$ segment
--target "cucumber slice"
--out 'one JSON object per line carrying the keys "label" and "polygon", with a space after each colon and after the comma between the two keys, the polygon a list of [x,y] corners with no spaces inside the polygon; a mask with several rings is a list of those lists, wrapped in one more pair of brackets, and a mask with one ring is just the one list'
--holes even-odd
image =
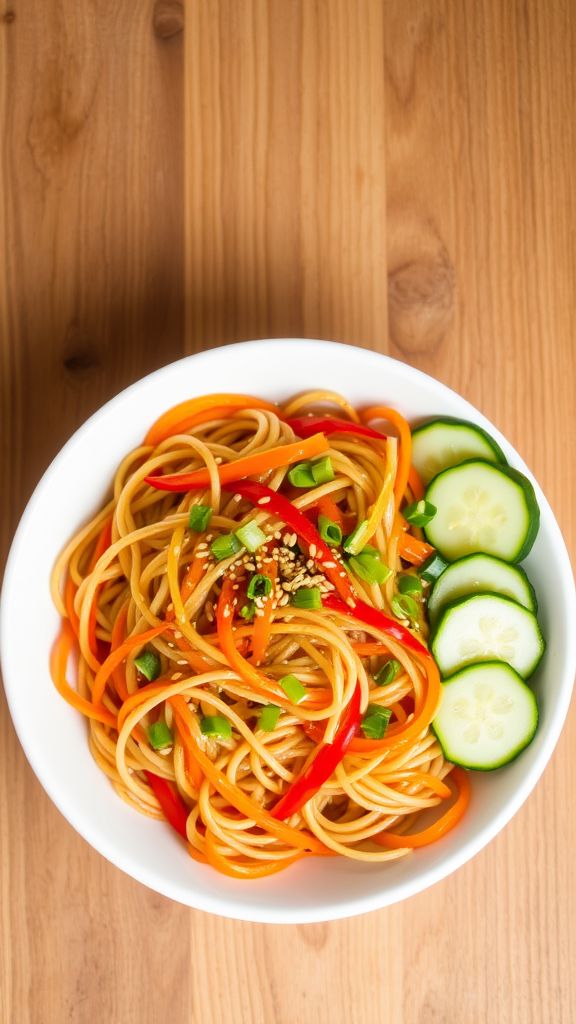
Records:
{"label": "cucumber slice", "polygon": [[537,603],[534,590],[523,569],[490,555],[474,554],[466,556],[448,566],[435,583],[428,599],[427,608],[431,624],[436,622],[441,612],[447,604],[459,598],[478,592],[498,593],[511,598],[533,613],[537,613]]}
{"label": "cucumber slice", "polygon": [[478,594],[456,600],[446,607],[440,618],[431,643],[433,655],[443,676],[447,676],[469,664],[483,661],[500,660],[509,664],[525,679],[536,669],[544,650],[544,641],[535,615],[509,598],[492,594]]}
{"label": "cucumber slice", "polygon": [[506,459],[501,449],[494,439],[483,429],[470,422],[442,416],[413,429],[412,461],[422,480],[426,484],[441,471],[471,458],[479,458],[498,463],[506,464]]}
{"label": "cucumber slice", "polygon": [[487,771],[498,768],[512,761],[532,740],[538,724],[538,709],[535,695],[511,667],[500,662],[489,662],[469,667],[455,674],[443,684],[440,708],[432,724],[447,760],[472,769]]}
{"label": "cucumber slice", "polygon": [[535,540],[539,525],[539,510],[533,488],[529,480],[517,471],[507,466],[497,466],[483,460],[471,460],[444,471],[434,478],[427,489],[426,499],[437,508],[435,516],[425,528],[426,539],[450,562],[469,554],[480,552],[497,556],[508,562],[519,561],[527,555]]}

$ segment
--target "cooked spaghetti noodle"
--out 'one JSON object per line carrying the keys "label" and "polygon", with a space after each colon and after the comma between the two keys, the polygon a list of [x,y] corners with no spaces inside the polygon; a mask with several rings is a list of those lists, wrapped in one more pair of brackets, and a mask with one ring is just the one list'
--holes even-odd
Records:
{"label": "cooked spaghetti noodle", "polygon": [[[421,598],[398,602],[398,578],[412,575],[431,550],[402,517],[403,503],[421,495],[421,485],[411,465],[411,429],[397,411],[377,406],[359,412],[338,395],[315,390],[279,406],[247,396],[214,395],[177,405],[151,427],[142,445],[126,456],[115,474],[112,497],[66,547],[54,568],[51,592],[64,622],[52,654],[51,674],[60,693],[87,718],[91,754],[125,802],[150,817],[165,819],[183,838],[192,857],[236,878],[252,878],[273,873],[309,855],[339,855],[367,862],[387,861],[440,837],[460,819],[469,797],[465,773],[446,762],[430,725],[440,697],[439,675],[426,647],[427,628]],[[77,687],[66,680],[74,653]]]}

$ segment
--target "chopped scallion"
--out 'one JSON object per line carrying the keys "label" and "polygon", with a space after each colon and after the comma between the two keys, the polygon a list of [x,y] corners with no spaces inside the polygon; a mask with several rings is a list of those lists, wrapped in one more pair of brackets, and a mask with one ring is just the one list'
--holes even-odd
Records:
{"label": "chopped scallion", "polygon": [[390,685],[398,676],[402,669],[401,663],[395,659],[387,660],[374,675],[374,680],[377,686],[383,686]]}
{"label": "chopped scallion", "polygon": [[204,532],[207,528],[213,512],[212,508],[209,506],[198,504],[191,507],[189,515],[189,528],[194,531],[199,532]]}
{"label": "chopped scallion", "polygon": [[289,674],[279,680],[279,684],[288,698],[292,703],[297,704],[301,702],[307,694],[306,688],[294,674]]}
{"label": "chopped scallion", "polygon": [[361,723],[361,728],[366,738],[373,739],[382,739],[385,733],[392,714],[391,710],[375,704],[369,704]]}
{"label": "chopped scallion", "polygon": [[173,734],[165,721],[159,721],[149,726],[147,731],[149,740],[152,747],[157,750],[163,749],[173,744]]}
{"label": "chopped scallion", "polygon": [[201,731],[204,735],[224,739],[230,739],[232,736],[232,728],[230,723],[225,717],[218,715],[213,716],[205,716],[201,719],[200,724]]}
{"label": "chopped scallion", "polygon": [[288,473],[288,480],[295,488],[313,488],[316,483],[312,471],[311,466],[309,462],[301,462],[292,467]]}
{"label": "chopped scallion", "polygon": [[266,534],[262,531],[255,521],[251,520],[236,531],[236,536],[243,546],[245,546],[249,552],[253,553],[260,547],[267,542],[268,538]]}
{"label": "chopped scallion", "polygon": [[324,456],[311,462],[310,467],[315,485],[320,485],[334,480],[334,471],[330,456]]}
{"label": "chopped scallion", "polygon": [[250,580],[247,589],[247,594],[248,598],[253,599],[260,597],[266,597],[272,592],[272,582],[270,578],[261,574],[254,574]]}
{"label": "chopped scallion", "polygon": [[321,513],[318,517],[318,528],[321,538],[330,546],[339,546],[342,541],[342,531],[339,525]]}
{"label": "chopped scallion", "polygon": [[360,579],[370,584],[384,584],[391,574],[391,571],[387,565],[378,558],[370,554],[365,555],[363,550],[359,555],[350,558],[348,564],[353,573]]}
{"label": "chopped scallion", "polygon": [[416,601],[410,596],[406,594],[397,594],[392,598],[391,605],[392,611],[398,618],[412,620],[416,620],[418,615],[418,607]]}
{"label": "chopped scallion", "polygon": [[139,672],[146,677],[149,681],[153,681],[159,676],[161,668],[160,656],[155,651],[149,650],[145,650],[139,656],[134,659],[134,663]]}
{"label": "chopped scallion", "polygon": [[273,731],[276,727],[281,713],[281,708],[271,704],[264,707],[260,713],[258,720],[258,726],[262,731],[269,732]]}
{"label": "chopped scallion", "polygon": [[250,603],[243,605],[239,612],[240,616],[248,622],[254,618],[255,610],[255,605],[253,601],[248,602]]}
{"label": "chopped scallion", "polygon": [[311,609],[316,610],[321,608],[321,593],[318,587],[301,587],[293,593],[291,604],[299,609]]}
{"label": "chopped scallion", "polygon": [[211,551],[214,557],[218,561],[223,560],[235,554],[241,549],[242,545],[234,533],[229,533],[218,536],[210,545]]}
{"label": "chopped scallion", "polygon": [[401,594],[421,594],[423,589],[421,580],[417,576],[410,574],[403,575],[400,575],[398,579],[398,589]]}
{"label": "chopped scallion", "polygon": [[425,581],[433,584],[447,567],[448,563],[436,552],[433,552],[420,567],[418,571],[419,576]]}
{"label": "chopped scallion", "polygon": [[426,526],[435,516],[437,508],[431,503],[423,499],[408,505],[402,512],[403,517],[409,524],[421,527]]}
{"label": "chopped scallion", "polygon": [[368,520],[364,520],[356,526],[356,527],[344,540],[343,545],[344,551],[352,555],[357,555],[363,548],[365,546],[364,539],[366,535],[368,527]]}

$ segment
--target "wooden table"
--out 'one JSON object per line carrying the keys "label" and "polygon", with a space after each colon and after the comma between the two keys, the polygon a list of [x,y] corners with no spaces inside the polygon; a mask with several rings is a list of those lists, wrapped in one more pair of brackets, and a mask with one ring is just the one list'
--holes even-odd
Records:
{"label": "wooden table", "polygon": [[[568,0],[226,0],[88,2],[84,0],[3,0],[0,13],[2,141],[0,219],[6,257],[0,268],[2,545],[4,552],[31,488],[61,444],[92,410],[133,380],[182,354],[244,338],[299,335],[340,339],[384,351],[434,374],[477,404],[516,445],[546,489],[572,551],[576,552],[575,421],[576,139],[576,6]],[[279,928],[230,922],[174,905],[121,874],[90,849],[55,811],[24,760],[2,699],[0,758],[1,886],[0,999],[2,1024],[202,1022],[397,1024],[569,1024],[576,1019],[576,720],[574,712],[539,787],[504,833],[456,875],[403,905],[338,924]]]}

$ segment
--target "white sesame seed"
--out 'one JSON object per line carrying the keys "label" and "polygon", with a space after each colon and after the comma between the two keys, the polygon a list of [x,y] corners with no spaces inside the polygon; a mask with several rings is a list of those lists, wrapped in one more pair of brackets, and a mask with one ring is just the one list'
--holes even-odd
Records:
{"label": "white sesame seed", "polygon": [[218,456],[214,459],[215,463],[219,465],[222,464],[223,460],[222,457]]}
{"label": "white sesame seed", "polygon": [[183,673],[179,672],[172,674],[172,680],[176,681],[182,678],[183,678]]}
{"label": "white sesame seed", "polygon": [[311,544],[309,548],[309,553],[312,558],[314,558],[316,554],[317,550],[317,548],[315,544]]}
{"label": "white sesame seed", "polygon": [[271,499],[270,496],[265,496],[259,499],[258,498],[257,504],[260,506],[265,505],[269,503]]}
{"label": "white sesame seed", "polygon": [[179,631],[175,631],[174,635],[175,639],[179,639],[182,637],[182,633]]}
{"label": "white sesame seed", "polygon": [[331,561],[327,562],[324,562],[321,567],[327,569],[336,568],[336,563]]}

